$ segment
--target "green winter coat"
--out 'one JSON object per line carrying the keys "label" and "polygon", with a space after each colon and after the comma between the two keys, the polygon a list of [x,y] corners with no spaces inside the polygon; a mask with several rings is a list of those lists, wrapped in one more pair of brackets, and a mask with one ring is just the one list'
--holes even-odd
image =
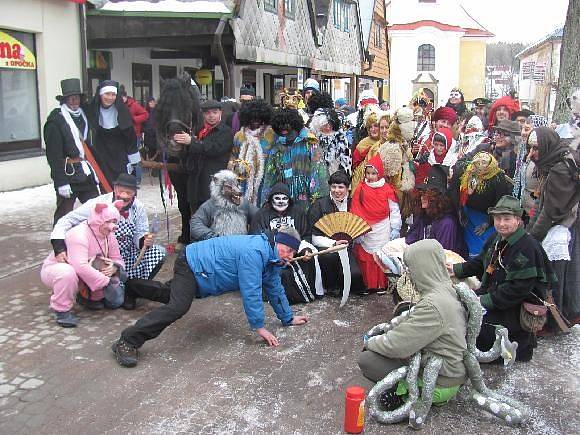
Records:
{"label": "green winter coat", "polygon": [[466,377],[466,370],[463,361],[463,355],[467,348],[466,339],[467,313],[457,296],[445,265],[445,256],[442,246],[435,240],[428,239],[417,242],[409,246],[404,256],[405,263],[409,269],[412,281],[422,297],[409,317],[393,329],[385,334],[373,337],[368,340],[367,349],[390,358],[406,359],[419,351],[423,352],[423,364],[429,355],[438,355],[444,360],[436,384],[441,387],[448,387],[462,384]]}

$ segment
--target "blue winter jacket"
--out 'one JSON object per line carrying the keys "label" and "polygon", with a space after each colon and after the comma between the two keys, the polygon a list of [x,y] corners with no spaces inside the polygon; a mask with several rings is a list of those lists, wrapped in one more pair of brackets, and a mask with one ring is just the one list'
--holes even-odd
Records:
{"label": "blue winter jacket", "polygon": [[256,329],[264,326],[264,311],[262,297],[262,288],[264,288],[270,304],[278,317],[285,326],[290,324],[293,318],[293,314],[287,299],[280,277],[281,267],[277,265],[279,258],[276,251],[265,234],[259,235],[242,235],[218,237],[190,244],[186,248],[186,259],[196,279],[201,297],[213,295],[218,295],[228,292],[240,290],[246,315],[251,328]]}

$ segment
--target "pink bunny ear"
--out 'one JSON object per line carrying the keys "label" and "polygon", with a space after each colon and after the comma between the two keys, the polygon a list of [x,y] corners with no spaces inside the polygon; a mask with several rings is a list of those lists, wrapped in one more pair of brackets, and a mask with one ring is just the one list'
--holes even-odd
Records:
{"label": "pink bunny ear", "polygon": [[120,200],[118,200],[113,203],[113,204],[117,209],[117,210],[121,211],[122,210],[124,206],[124,202]]}
{"label": "pink bunny ear", "polygon": [[95,209],[96,213],[100,213],[107,208],[107,204],[99,203],[95,205]]}

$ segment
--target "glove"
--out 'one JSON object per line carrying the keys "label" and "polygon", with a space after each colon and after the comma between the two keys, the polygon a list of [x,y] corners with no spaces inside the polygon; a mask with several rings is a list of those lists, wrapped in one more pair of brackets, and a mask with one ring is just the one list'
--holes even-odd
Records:
{"label": "glove", "polygon": [[134,170],[134,165],[130,163],[128,163],[126,167],[126,169],[128,174],[132,174]]}
{"label": "glove", "polygon": [[61,196],[65,198],[69,198],[72,196],[73,192],[71,186],[68,184],[61,186],[58,187],[58,194]]}
{"label": "glove", "polygon": [[138,185],[140,185],[142,180],[142,170],[141,163],[133,164],[135,173],[136,180]]}
{"label": "glove", "polygon": [[390,237],[390,241],[394,240],[400,237],[400,230],[398,229],[391,229]]}

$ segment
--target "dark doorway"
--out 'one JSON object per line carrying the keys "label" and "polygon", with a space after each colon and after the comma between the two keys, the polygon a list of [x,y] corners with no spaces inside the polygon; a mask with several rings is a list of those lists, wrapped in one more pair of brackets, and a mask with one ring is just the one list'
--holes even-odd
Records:
{"label": "dark doorway", "polygon": [[148,96],[152,95],[152,65],[133,63],[132,66],[133,98],[143,106]]}

